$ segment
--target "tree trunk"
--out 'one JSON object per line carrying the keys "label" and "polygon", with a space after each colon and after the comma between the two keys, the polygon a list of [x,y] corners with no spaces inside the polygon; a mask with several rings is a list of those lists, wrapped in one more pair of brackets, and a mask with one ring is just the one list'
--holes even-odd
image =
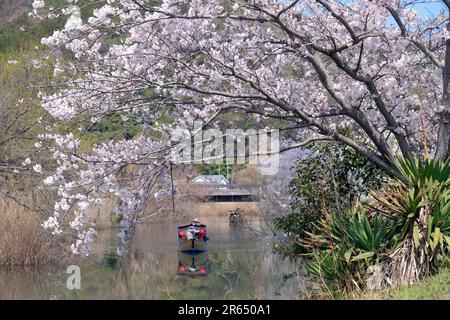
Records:
{"label": "tree trunk", "polygon": [[[450,154],[450,39],[446,39],[445,65],[443,71],[443,101],[444,109],[440,116],[440,122],[439,127],[437,144],[435,156],[435,160],[444,160],[448,158]],[[450,22],[447,25],[447,30],[450,31]]]}
{"label": "tree trunk", "polygon": [[398,285],[411,285],[416,283],[423,277],[429,275],[430,267],[433,260],[433,255],[427,247],[427,223],[433,209],[427,206],[420,209],[417,219],[418,231],[418,243],[415,242],[414,237],[414,233],[413,226],[411,229],[404,244],[393,252],[391,255],[392,260],[390,264],[389,276],[391,284]]}

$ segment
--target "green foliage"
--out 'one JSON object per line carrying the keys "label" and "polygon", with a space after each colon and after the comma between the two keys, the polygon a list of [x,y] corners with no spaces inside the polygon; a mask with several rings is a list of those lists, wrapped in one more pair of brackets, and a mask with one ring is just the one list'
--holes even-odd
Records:
{"label": "green foliage", "polygon": [[425,260],[430,264],[424,267],[424,272],[428,272],[429,267],[434,268],[437,262],[436,258],[446,254],[446,250],[450,244],[450,160],[436,162],[428,160],[422,163],[417,160],[406,160],[401,159],[393,161],[397,170],[403,177],[381,191],[373,194],[377,201],[375,209],[392,219],[396,220],[400,226],[399,241],[406,242],[411,241],[417,251],[421,251],[430,258]]}
{"label": "green foliage", "polygon": [[[23,167],[22,162],[29,157],[33,162],[42,163],[44,170],[52,165],[47,152],[37,152],[34,145],[37,141],[37,136],[45,131],[45,126],[48,120],[43,110],[35,101],[39,89],[35,84],[40,81],[44,82],[47,76],[45,72],[33,68],[26,62],[34,57],[29,52],[21,52],[12,57],[8,54],[0,53],[0,95],[1,99],[0,108],[0,178],[2,189],[11,191],[22,190],[32,185],[41,178],[29,167]],[[8,59],[14,59],[18,63],[12,64],[8,63]],[[23,191],[18,193],[22,195]]]}
{"label": "green foliage", "polygon": [[[296,164],[296,175],[290,183],[290,188],[292,213],[275,220],[277,228],[289,234],[295,239],[303,239],[309,233],[315,233],[318,222],[327,215],[333,215],[350,207],[357,197],[367,194],[369,190],[379,188],[384,178],[382,171],[352,149],[346,146],[327,142],[315,145],[310,149],[311,153],[308,157],[300,159]],[[278,247],[277,251],[291,258],[295,258],[306,251],[301,242],[296,241]]]}
{"label": "green foliage", "polygon": [[227,177],[228,173],[231,177],[231,173],[234,172],[244,169],[247,166],[244,164],[230,165],[226,165],[225,160],[223,164],[201,164],[197,165],[197,169],[200,175],[222,175],[226,177]]}
{"label": "green foliage", "polygon": [[111,137],[119,135],[125,139],[128,140],[135,136],[139,129],[138,123],[132,119],[123,120],[118,114],[112,114],[96,122],[87,128],[86,132],[91,133],[110,133]]}
{"label": "green foliage", "polygon": [[370,215],[363,206],[356,206],[340,215],[329,215],[321,220],[315,233],[308,233],[305,239],[301,240],[303,246],[311,252],[304,255],[309,258],[305,264],[307,269],[310,273],[327,281],[336,289],[340,289],[360,283],[364,277],[365,271],[369,266],[383,262],[386,258],[385,254],[392,244],[397,229],[395,225],[378,215]]}
{"label": "green foliage", "polygon": [[403,159],[397,159],[393,161],[397,169],[406,180],[408,184],[412,186],[419,185],[420,183],[424,183],[428,180],[432,180],[438,182],[443,183],[447,188],[450,187],[450,161],[444,161],[446,162],[438,161],[436,162],[428,159],[424,162],[420,162],[419,160]]}
{"label": "green foliage", "polygon": [[90,123],[90,120],[85,120],[84,125],[87,129],[77,134],[81,141],[80,148],[84,151],[89,151],[94,144],[111,141],[112,140],[121,139],[130,140],[140,133],[140,126],[136,120],[131,118],[126,120],[122,119],[119,114],[112,114],[106,117],[105,117],[94,123]]}
{"label": "green foliage", "polygon": [[[353,279],[354,275],[358,273],[354,268],[358,264],[352,264],[345,260],[345,253],[343,249],[339,249],[334,251],[330,250],[324,251],[317,251],[311,254],[311,259],[305,261],[305,269],[312,275],[323,280],[327,283],[331,282],[334,284],[344,285]],[[338,286],[334,286],[333,291],[337,291]]]}
{"label": "green foliage", "polygon": [[415,285],[411,286],[403,286],[393,289],[391,289],[389,293],[391,298],[396,299],[420,300],[425,299],[431,299],[436,300],[441,299],[446,300],[450,299],[450,270],[447,268],[441,270],[438,274],[432,276]]}
{"label": "green foliage", "polygon": [[[14,20],[10,21],[0,25],[0,52],[7,53],[13,55],[18,52],[32,50],[34,46],[39,44],[41,38],[52,34],[54,30],[63,27],[66,19],[63,16],[53,20],[34,21],[30,19],[27,11]],[[60,5],[65,2],[62,0],[52,1]]]}
{"label": "green foliage", "polygon": [[408,284],[413,283],[437,270],[440,261],[448,260],[448,251],[450,243],[450,181],[449,160],[442,162],[403,160],[394,160],[394,165],[403,177],[390,182],[383,189],[372,193],[375,200],[365,206],[359,204],[355,205],[349,210],[324,215],[319,222],[314,223],[314,232],[305,232],[305,236],[296,240],[305,252],[307,270],[313,275],[323,280],[332,290],[343,291],[365,287],[367,279],[366,271],[373,266],[378,266],[380,271],[379,275],[381,284],[386,280],[385,276],[390,279],[390,283]]}
{"label": "green foliage", "polygon": [[[38,21],[28,16],[28,11],[26,11],[16,19],[7,22],[0,25],[0,52],[10,54],[12,58],[18,52],[29,51],[34,50],[35,46],[40,44],[41,38],[49,36],[56,30],[63,28],[68,16],[62,15],[54,19],[45,19]],[[102,1],[96,1],[83,0],[77,1],[77,5],[81,8],[81,17],[84,21],[91,15],[94,8],[102,6]],[[65,0],[46,0],[45,2],[48,7],[61,8],[68,4]]]}

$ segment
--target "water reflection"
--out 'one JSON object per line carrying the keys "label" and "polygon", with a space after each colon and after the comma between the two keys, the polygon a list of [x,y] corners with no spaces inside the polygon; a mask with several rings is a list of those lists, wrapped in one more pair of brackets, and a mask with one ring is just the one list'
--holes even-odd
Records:
{"label": "water reflection", "polygon": [[[187,299],[273,299],[277,298],[290,299],[297,298],[303,283],[298,279],[291,280],[277,293],[284,274],[297,271],[296,267],[283,261],[271,252],[270,239],[256,236],[244,228],[229,225],[227,217],[205,219],[209,234],[208,251],[201,255],[192,256],[183,254],[178,250],[176,242],[173,238],[177,224],[142,225],[138,228],[132,247],[126,257],[119,259],[114,253],[116,241],[115,231],[104,232],[100,236],[100,244],[93,262],[80,265],[82,276],[80,290],[68,290],[65,285],[66,277],[65,270],[36,269],[30,270],[0,270],[0,299]],[[198,274],[202,276],[186,276],[186,274]]]}
{"label": "water reflection", "polygon": [[208,268],[209,261],[207,252],[202,252],[198,254],[189,254],[184,252],[178,251],[178,275],[195,276],[206,276]]}

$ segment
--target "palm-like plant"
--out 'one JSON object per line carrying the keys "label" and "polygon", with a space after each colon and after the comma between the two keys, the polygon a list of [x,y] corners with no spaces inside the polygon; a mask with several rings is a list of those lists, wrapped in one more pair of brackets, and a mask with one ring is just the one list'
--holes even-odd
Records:
{"label": "palm-like plant", "polygon": [[398,231],[395,250],[391,253],[390,275],[393,282],[403,284],[410,284],[415,282],[421,277],[428,274],[430,270],[436,267],[437,258],[444,255],[450,243],[450,160],[439,162],[426,161],[422,163],[417,160],[408,160],[400,159],[394,161],[397,170],[402,177],[396,179],[390,186],[378,192],[372,193],[376,201],[374,208],[392,220]]}
{"label": "palm-like plant", "polygon": [[357,214],[350,215],[347,221],[346,233],[350,241],[348,241],[361,250],[366,252],[366,255],[384,250],[391,241],[395,230],[389,226],[387,222],[379,215],[374,215],[370,220],[366,210],[362,207],[357,207]]}
{"label": "palm-like plant", "polygon": [[395,234],[395,229],[389,221],[377,214],[370,214],[362,205],[358,205],[338,215],[327,215],[318,225],[315,233],[307,233],[307,238],[301,240],[301,245],[305,248],[309,248],[311,252],[307,255],[312,259],[307,260],[305,264],[308,271],[314,275],[332,283],[340,289],[364,286],[365,273],[370,266],[384,262],[386,254]]}
{"label": "palm-like plant", "polygon": [[[306,237],[298,240],[299,244],[309,252],[306,267],[311,273],[340,289],[364,286],[364,282],[380,285],[384,281],[393,284],[412,284],[438,266],[439,258],[448,256],[450,243],[450,160],[443,162],[404,160],[395,160],[397,177],[381,190],[373,192],[374,202],[367,206],[355,205],[349,210],[324,215],[321,221],[315,224],[312,232],[305,232]],[[366,278],[370,270],[379,273],[370,279]]]}

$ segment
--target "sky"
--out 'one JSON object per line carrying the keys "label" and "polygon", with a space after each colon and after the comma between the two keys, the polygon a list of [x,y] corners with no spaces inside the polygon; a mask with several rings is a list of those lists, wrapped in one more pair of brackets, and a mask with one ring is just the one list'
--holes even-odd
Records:
{"label": "sky", "polygon": [[440,1],[422,1],[425,3],[419,3],[414,6],[415,9],[419,12],[422,17],[428,16],[432,17],[433,16],[437,16],[442,10],[446,9],[444,4]]}
{"label": "sky", "polygon": [[[442,0],[414,0],[418,2],[414,6],[415,9],[419,12],[422,17],[428,16],[432,17],[433,16],[437,16],[442,10],[446,9],[445,5],[444,5]],[[285,3],[287,3],[285,4],[292,2],[289,0],[280,0]],[[339,0],[344,2],[344,3],[349,0]]]}

